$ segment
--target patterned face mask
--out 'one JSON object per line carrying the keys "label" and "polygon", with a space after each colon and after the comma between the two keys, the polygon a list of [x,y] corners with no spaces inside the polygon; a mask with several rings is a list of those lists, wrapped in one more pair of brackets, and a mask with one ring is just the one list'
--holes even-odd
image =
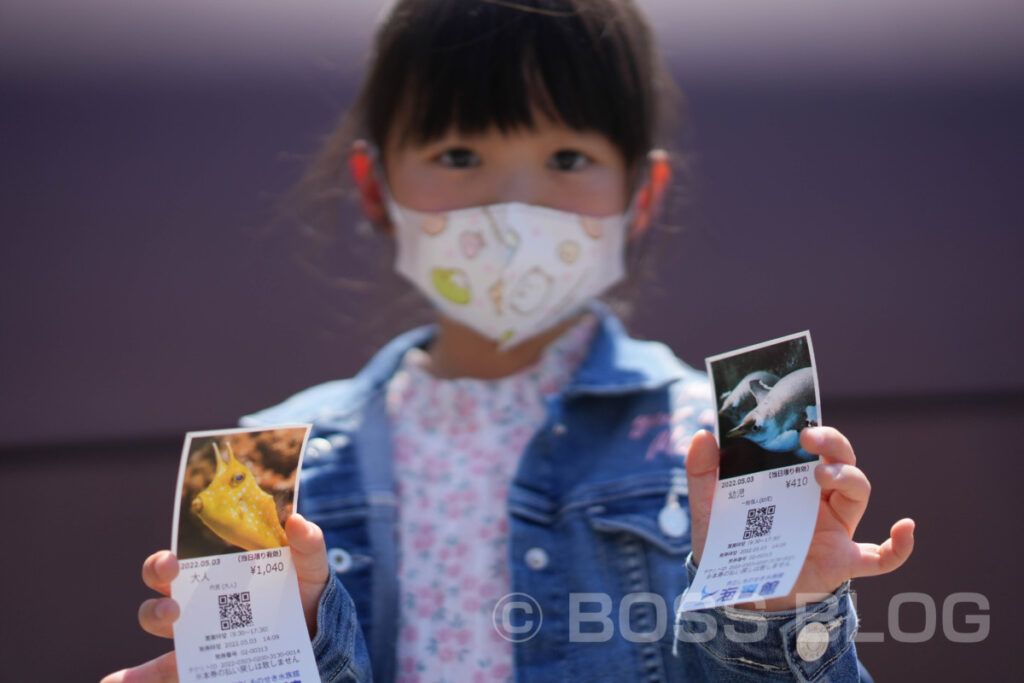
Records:
{"label": "patterned face mask", "polygon": [[507,203],[427,214],[402,207],[389,198],[388,204],[397,242],[396,270],[417,286],[442,314],[499,343],[499,348],[507,349],[562,322],[621,279],[624,274],[624,245],[629,213],[597,218],[521,203]]}

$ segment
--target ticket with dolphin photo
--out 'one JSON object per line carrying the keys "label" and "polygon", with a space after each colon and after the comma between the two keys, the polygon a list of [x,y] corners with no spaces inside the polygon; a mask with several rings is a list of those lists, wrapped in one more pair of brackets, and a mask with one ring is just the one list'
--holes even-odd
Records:
{"label": "ticket with dolphin photo", "polygon": [[180,463],[171,546],[179,560],[179,576],[171,583],[171,594],[182,610],[173,628],[179,680],[238,682],[257,680],[319,681],[300,600],[297,579],[284,526],[297,501],[299,472],[311,425],[293,424],[265,428],[208,431],[187,433]]}
{"label": "ticket with dolphin photo", "polygon": [[821,424],[820,398],[810,332],[802,332],[705,359],[718,409],[716,429],[720,452],[719,479],[713,500],[707,540],[698,571],[683,600],[681,611],[757,601],[789,594],[802,567],[814,529],[821,492],[812,472],[819,458],[803,450],[798,440],[801,429]]}

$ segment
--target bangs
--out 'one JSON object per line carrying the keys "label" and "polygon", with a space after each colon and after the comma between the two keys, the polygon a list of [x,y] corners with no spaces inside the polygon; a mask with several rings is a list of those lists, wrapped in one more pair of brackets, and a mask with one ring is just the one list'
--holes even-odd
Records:
{"label": "bangs", "polygon": [[574,129],[601,132],[618,147],[631,166],[640,160],[652,146],[655,113],[649,31],[630,4],[600,0],[417,0],[401,2],[378,36],[376,60],[357,106],[366,133],[380,148],[395,133],[400,144],[430,142],[454,128],[464,133],[480,133],[494,126],[503,132],[533,127],[535,110]]}

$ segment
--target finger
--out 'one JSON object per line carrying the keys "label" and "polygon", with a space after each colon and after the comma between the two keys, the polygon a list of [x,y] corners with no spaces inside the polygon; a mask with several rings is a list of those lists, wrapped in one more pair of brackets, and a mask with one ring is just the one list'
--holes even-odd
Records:
{"label": "finger", "polygon": [[151,555],[145,560],[142,571],[143,582],[150,588],[166,596],[170,596],[170,584],[177,576],[179,571],[177,558],[170,551],[162,550]]}
{"label": "finger", "polygon": [[292,514],[286,522],[285,528],[289,541],[296,570],[303,609],[311,635],[315,635],[316,614],[319,600],[327,583],[330,574],[324,537],[321,529],[315,524],[307,521],[300,514]]}
{"label": "finger", "polygon": [[845,527],[851,538],[865,511],[870,497],[871,485],[864,472],[855,466],[836,463],[820,464],[814,470],[815,477],[821,488],[823,499],[832,511],[835,518]]}
{"label": "finger", "polygon": [[300,582],[326,583],[329,572],[324,537],[321,529],[315,524],[307,521],[300,514],[292,514],[286,522],[286,531],[292,551],[293,559]]}
{"label": "finger", "polygon": [[178,683],[176,660],[174,652],[169,652],[132,669],[125,669],[111,674],[102,679],[101,683]]}
{"label": "finger", "polygon": [[852,576],[859,577],[874,576],[891,572],[904,564],[913,551],[915,522],[911,519],[905,518],[892,525],[890,538],[880,545],[864,543],[858,544],[860,548],[860,560]]}
{"label": "finger", "polygon": [[800,438],[800,444],[803,449],[812,454],[821,456],[828,462],[838,462],[852,465],[856,465],[856,458],[852,446],[847,438],[836,429],[829,427],[809,427],[801,431]]}
{"label": "finger", "polygon": [[156,598],[144,601],[140,606],[138,614],[138,619],[141,626],[146,632],[159,637],[173,638],[173,624],[180,615],[180,608],[175,600],[168,598]]}
{"label": "finger", "polygon": [[714,436],[706,430],[700,430],[693,436],[686,458],[686,465],[690,511],[692,523],[691,529],[694,560],[699,563],[706,538],[712,503],[717,482],[720,455]]}

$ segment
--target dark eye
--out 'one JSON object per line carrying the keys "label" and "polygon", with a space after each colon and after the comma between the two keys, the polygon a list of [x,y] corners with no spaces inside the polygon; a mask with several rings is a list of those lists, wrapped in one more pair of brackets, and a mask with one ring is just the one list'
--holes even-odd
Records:
{"label": "dark eye", "polygon": [[235,475],[231,479],[231,486],[235,486],[242,483],[244,480],[244,474],[240,473]]}
{"label": "dark eye", "polygon": [[751,431],[754,432],[758,432],[761,430],[761,426],[756,423],[752,426]]}
{"label": "dark eye", "polygon": [[583,169],[589,164],[590,160],[586,155],[579,151],[568,149],[560,150],[553,154],[549,162],[550,167],[560,171],[577,171]]}
{"label": "dark eye", "polygon": [[480,158],[475,152],[467,148],[453,148],[441,153],[438,157],[438,161],[443,165],[452,168],[462,169],[475,167],[480,165]]}

